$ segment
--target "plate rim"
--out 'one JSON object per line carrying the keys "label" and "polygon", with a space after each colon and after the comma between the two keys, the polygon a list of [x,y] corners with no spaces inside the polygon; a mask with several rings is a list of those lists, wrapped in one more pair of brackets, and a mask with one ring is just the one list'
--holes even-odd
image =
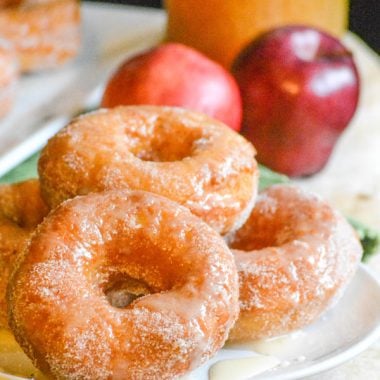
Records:
{"label": "plate rim", "polygon": [[[337,367],[350,360],[356,357],[362,353],[378,340],[380,339],[380,323],[367,333],[363,338],[346,349],[322,361],[307,366],[307,367],[298,369],[286,374],[275,374],[271,376],[268,372],[267,376],[263,377],[263,380],[293,380],[302,379],[308,376],[316,375]],[[380,295],[380,280],[366,263],[360,263],[357,272],[362,271],[368,279],[374,283]],[[265,371],[256,377],[252,377],[248,380],[261,379],[260,375],[266,375]],[[380,319],[380,313],[379,315],[379,321]]]}

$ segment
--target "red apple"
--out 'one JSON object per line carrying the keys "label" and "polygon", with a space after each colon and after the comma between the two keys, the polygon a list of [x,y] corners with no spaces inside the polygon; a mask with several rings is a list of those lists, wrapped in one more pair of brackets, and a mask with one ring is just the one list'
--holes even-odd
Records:
{"label": "red apple", "polygon": [[107,83],[102,102],[103,107],[113,107],[119,105],[143,104],[156,105],[177,106],[204,113],[225,123],[235,130],[240,130],[242,114],[242,107],[239,89],[233,76],[221,66],[195,50],[184,45],[173,43],[167,43],[129,59],[120,66]]}
{"label": "red apple", "polygon": [[233,72],[241,90],[243,102],[243,121],[242,132],[255,146],[258,152],[258,161],[275,170],[293,176],[311,175],[322,169],[326,163],[338,138],[347,126],[353,115],[357,106],[359,93],[359,79],[357,70],[351,54],[337,39],[317,29],[300,26],[289,26],[276,29],[261,36],[246,47],[237,58],[233,66]]}

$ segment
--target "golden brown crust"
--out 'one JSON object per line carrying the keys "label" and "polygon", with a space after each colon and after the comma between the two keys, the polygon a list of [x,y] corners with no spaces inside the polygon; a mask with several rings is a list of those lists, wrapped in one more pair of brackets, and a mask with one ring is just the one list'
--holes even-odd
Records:
{"label": "golden brown crust", "polygon": [[[104,379],[117,378],[142,379],[172,379],[201,364],[221,348],[238,313],[238,281],[233,256],[221,238],[208,226],[184,208],[164,198],[147,192],[117,190],[74,198],[63,203],[48,216],[38,228],[17,266],[8,289],[11,328],[22,347],[40,369],[55,378],[76,379]],[[107,299],[107,291],[123,278],[144,284],[142,292],[146,294],[123,308],[113,307]]]}
{"label": "golden brown crust", "polygon": [[273,186],[259,195],[258,200],[247,222],[236,234],[230,245],[235,255],[239,274],[240,288],[240,316],[230,335],[229,340],[242,340],[264,338],[284,334],[312,323],[333,303],[338,299],[356,271],[362,252],[361,246],[355,233],[347,221],[327,204],[314,195],[291,186]]}
{"label": "golden brown crust", "polygon": [[41,222],[48,211],[46,206],[41,199],[39,183],[37,180],[31,180],[20,183],[0,186],[0,327],[7,327],[7,308],[5,298],[6,290],[9,277],[14,265],[17,255],[22,249],[36,226]]}
{"label": "golden brown crust", "polygon": [[30,235],[30,232],[20,228],[8,220],[0,217],[0,328],[6,327],[8,326],[7,317],[6,291],[9,277],[11,273],[17,254],[22,250],[23,246]]}
{"label": "golden brown crust", "polygon": [[39,163],[39,171],[44,197],[50,206],[54,207],[64,200],[77,195],[111,189],[124,188],[149,191],[169,198],[187,207],[196,215],[200,217],[221,234],[225,234],[239,227],[244,222],[252,208],[257,189],[258,175],[254,149],[250,143],[223,124],[201,114],[177,108],[146,106],[125,106],[108,110],[104,109],[80,117],[76,119],[49,141],[42,153]]}
{"label": "golden brown crust", "polygon": [[80,6],[78,0],[23,0],[18,3],[0,9],[0,35],[12,42],[19,56],[20,66],[21,71],[26,72],[40,70],[50,68],[54,68],[65,63],[77,54],[80,46]]}
{"label": "golden brown crust", "polygon": [[17,183],[0,186],[0,214],[17,225],[22,228],[35,228],[43,219],[48,214],[48,209],[41,196],[40,184],[38,180],[33,179]]}

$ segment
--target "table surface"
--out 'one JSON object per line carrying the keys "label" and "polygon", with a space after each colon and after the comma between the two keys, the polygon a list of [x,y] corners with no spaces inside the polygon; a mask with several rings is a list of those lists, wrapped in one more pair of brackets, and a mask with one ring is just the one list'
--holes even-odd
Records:
{"label": "table surface", "polygon": [[[322,172],[306,180],[296,181],[302,186],[318,193],[327,199],[345,214],[359,219],[380,230],[380,96],[380,66],[379,57],[374,53],[360,40],[352,34],[348,34],[345,38],[345,42],[352,50],[360,71],[362,88],[359,108],[351,124],[340,140],[328,164]],[[112,23],[113,28],[105,28],[102,38],[98,41],[93,41],[94,48],[98,49],[102,57],[108,55],[113,57],[103,69],[108,73],[114,65],[124,57],[124,52],[138,49],[139,46],[148,46],[154,44],[162,38],[166,19],[163,11],[144,8],[134,8],[112,5],[101,5],[85,4],[85,7],[93,12],[99,12],[106,25]],[[329,380],[352,379],[380,380],[380,341],[356,358],[337,368],[307,379],[311,380]],[[380,254],[375,256],[370,260],[369,264],[380,280]],[[94,24],[94,20],[88,18],[88,13],[84,12],[84,20],[85,29],[91,30],[100,26]]]}

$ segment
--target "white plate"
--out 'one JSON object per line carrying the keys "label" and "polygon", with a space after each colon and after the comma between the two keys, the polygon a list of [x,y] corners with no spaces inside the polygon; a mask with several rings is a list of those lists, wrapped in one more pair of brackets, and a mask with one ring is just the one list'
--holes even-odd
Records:
{"label": "white plate", "polygon": [[[183,379],[190,380],[209,380],[209,368],[218,361],[229,359],[236,359],[266,354],[279,359],[279,365],[251,378],[257,380],[286,380],[303,379],[307,376],[319,373],[339,365],[359,354],[380,338],[380,284],[370,272],[365,265],[361,265],[354,279],[339,302],[318,321],[313,325],[303,330],[290,335],[270,340],[255,343],[256,352],[252,348],[242,347],[231,347],[220,350],[218,354],[204,365]],[[4,376],[0,372],[0,379],[18,379],[14,377]],[[244,380],[239,378],[236,371],[234,378],[229,380]]]}
{"label": "white plate", "polygon": [[[253,377],[255,379],[288,380],[299,379],[322,372],[339,365],[362,352],[380,338],[380,284],[370,272],[365,265],[361,265],[354,279],[339,302],[318,321],[304,330],[286,337],[280,338],[254,345],[260,348],[260,353],[265,353],[280,358],[280,364],[276,367]],[[254,355],[253,351],[245,349],[222,349],[217,356],[190,375],[190,380],[207,380],[209,368],[216,362],[223,359],[245,357]]]}

